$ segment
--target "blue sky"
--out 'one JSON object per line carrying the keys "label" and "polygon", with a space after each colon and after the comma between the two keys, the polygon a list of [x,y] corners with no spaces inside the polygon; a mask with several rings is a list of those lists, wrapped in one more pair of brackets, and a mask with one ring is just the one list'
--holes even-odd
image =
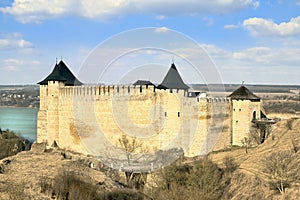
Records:
{"label": "blue sky", "polygon": [[[234,83],[240,83],[244,81],[249,84],[299,84],[300,76],[300,0],[274,0],[270,1],[252,0],[185,0],[146,1],[132,0],[35,0],[0,0],[0,84],[35,84],[50,73],[56,61],[62,57],[65,62],[75,74],[79,75],[92,51],[107,41],[111,41],[111,49],[93,61],[99,65],[106,65],[99,60],[117,57],[116,50],[126,47],[112,42],[115,36],[130,30],[140,29],[144,27],[153,27],[156,33],[168,34],[171,39],[163,42],[166,48],[172,43],[176,42],[177,46],[172,49],[176,55],[167,54],[162,51],[151,52],[147,51],[147,59],[143,51],[123,57],[113,64],[119,66],[114,68],[112,64],[107,78],[100,80],[109,83],[116,83],[125,77],[129,77],[133,71],[138,72],[130,79],[153,79],[158,83],[170,65],[173,57],[185,81],[193,83],[213,82]],[[205,79],[205,73],[200,77],[193,77],[193,73],[187,71],[188,65],[186,61],[192,61],[200,65],[202,57],[189,48],[184,40],[172,39],[171,34],[180,34],[197,43],[207,54],[214,65],[220,79]],[[148,35],[135,35],[134,37],[152,38]],[[161,74],[156,76],[151,74],[154,70]],[[153,41],[153,47],[162,45]],[[118,74],[122,69],[126,69],[122,75]],[[138,57],[139,61],[133,60],[132,57]],[[88,82],[87,74],[83,81]],[[126,43],[136,42],[132,39]],[[207,67],[207,63],[201,62]]]}

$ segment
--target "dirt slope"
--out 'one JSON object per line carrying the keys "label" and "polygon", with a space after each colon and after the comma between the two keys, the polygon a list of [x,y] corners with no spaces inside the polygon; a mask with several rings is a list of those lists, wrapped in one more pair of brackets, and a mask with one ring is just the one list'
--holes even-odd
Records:
{"label": "dirt slope", "polygon": [[[276,193],[276,191],[271,190],[268,184],[269,176],[264,171],[264,160],[274,152],[284,151],[287,150],[294,151],[294,147],[298,150],[295,154],[294,161],[300,163],[300,119],[292,118],[293,119],[283,120],[273,126],[271,134],[264,144],[259,145],[258,147],[250,148],[247,154],[244,148],[223,152],[212,153],[209,157],[215,162],[216,162],[222,166],[223,159],[228,156],[234,158],[239,165],[239,169],[234,174],[230,184],[228,193],[232,193],[230,199],[281,199],[298,199],[300,195],[298,181],[294,182],[291,187],[286,190],[285,197]],[[300,164],[298,166],[300,169]]]}

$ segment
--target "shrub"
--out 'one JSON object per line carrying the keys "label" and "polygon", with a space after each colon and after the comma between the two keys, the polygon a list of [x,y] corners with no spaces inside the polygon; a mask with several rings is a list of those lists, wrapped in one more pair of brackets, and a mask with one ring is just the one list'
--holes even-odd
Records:
{"label": "shrub", "polygon": [[286,126],[288,130],[292,130],[293,126],[293,122],[296,120],[293,118],[289,119],[288,119],[286,123]]}
{"label": "shrub", "polygon": [[54,180],[49,180],[45,177],[42,176],[40,182],[41,192],[44,193],[52,194],[53,197],[54,195],[57,199],[66,200],[71,200],[84,199],[88,200],[91,199],[95,199],[97,195],[96,188],[96,186],[89,183],[83,180],[82,179],[79,175],[72,171],[62,171],[61,173],[54,178]]}
{"label": "shrub", "polygon": [[223,159],[223,163],[225,167],[224,170],[225,172],[230,174],[236,170],[237,170],[239,166],[238,165],[234,160],[232,157],[226,156],[228,157],[226,157]]}
{"label": "shrub", "polygon": [[138,191],[128,190],[120,189],[116,189],[99,195],[96,200],[143,200],[147,199],[144,195],[137,192]]}
{"label": "shrub", "polygon": [[269,179],[269,184],[271,188],[272,189],[276,190],[283,194],[285,193],[286,188],[290,187],[290,185],[299,179],[299,169],[298,164],[295,159],[294,154],[290,151],[281,151],[277,152],[274,152],[263,161],[264,170],[263,171],[268,175]]}
{"label": "shrub", "polygon": [[156,199],[196,199],[220,199],[222,195],[223,185],[223,171],[215,164],[207,158],[203,158],[192,165],[184,164],[174,164],[162,170],[159,174],[161,180],[157,183],[158,187],[155,189],[153,197]]}
{"label": "shrub", "polygon": [[0,135],[0,159],[17,154],[18,152],[23,151],[30,150],[31,146],[31,142],[27,140],[20,136],[18,136],[13,132],[8,130],[2,131],[4,130],[1,130]]}
{"label": "shrub", "polygon": [[41,192],[52,196],[52,198],[62,200],[116,200],[121,199],[134,200],[138,200],[147,199],[144,195],[140,193],[135,190],[127,189],[115,189],[111,191],[104,191],[99,189],[96,184],[92,184],[91,181],[86,179],[84,173],[83,176],[73,171],[62,171],[52,180],[44,176],[41,177],[40,182]]}

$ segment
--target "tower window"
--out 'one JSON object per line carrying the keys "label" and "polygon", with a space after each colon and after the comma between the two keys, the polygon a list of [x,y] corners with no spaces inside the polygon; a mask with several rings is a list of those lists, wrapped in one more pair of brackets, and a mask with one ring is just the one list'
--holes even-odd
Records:
{"label": "tower window", "polygon": [[232,110],[235,111],[235,108]]}
{"label": "tower window", "polygon": [[180,112],[178,112],[178,117],[180,117]]}
{"label": "tower window", "polygon": [[238,123],[238,120],[236,120],[236,123]]}
{"label": "tower window", "polygon": [[167,112],[165,112],[165,117],[167,117]]}
{"label": "tower window", "polygon": [[238,110],[241,111],[241,109]]}
{"label": "tower window", "polygon": [[253,120],[257,119],[256,118],[256,111],[254,111],[253,114]]}

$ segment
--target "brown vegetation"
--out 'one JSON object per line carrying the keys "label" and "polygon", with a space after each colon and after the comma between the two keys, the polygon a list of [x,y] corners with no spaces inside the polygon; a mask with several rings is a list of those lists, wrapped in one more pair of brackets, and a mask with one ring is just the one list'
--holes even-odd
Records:
{"label": "brown vegetation", "polygon": [[[54,149],[45,151],[35,148],[28,152],[23,152],[8,158],[10,163],[5,164],[2,159],[3,174],[0,174],[0,199],[49,199],[53,198],[60,199],[165,199],[189,199],[222,199],[226,200],[233,199],[297,199],[300,194],[299,187],[300,177],[298,176],[300,168],[299,164],[300,154],[299,148],[300,142],[300,120],[295,118],[288,120],[283,120],[272,127],[271,136],[267,138],[265,142],[255,147],[248,148],[246,153],[244,148],[238,147],[212,153],[207,157],[197,157],[192,159],[182,158],[172,165],[148,175],[149,183],[138,191],[127,187],[124,180],[117,171],[110,170],[105,166],[90,168],[91,158],[75,154],[71,156],[59,149]],[[139,148],[140,144],[132,145],[132,141],[121,138],[122,144],[128,145],[134,149]]]}
{"label": "brown vegetation", "polygon": [[13,132],[8,130],[1,130],[0,128],[0,159],[17,154],[18,152],[23,151],[30,150],[31,146],[31,142],[27,140],[22,137],[17,135]]}

